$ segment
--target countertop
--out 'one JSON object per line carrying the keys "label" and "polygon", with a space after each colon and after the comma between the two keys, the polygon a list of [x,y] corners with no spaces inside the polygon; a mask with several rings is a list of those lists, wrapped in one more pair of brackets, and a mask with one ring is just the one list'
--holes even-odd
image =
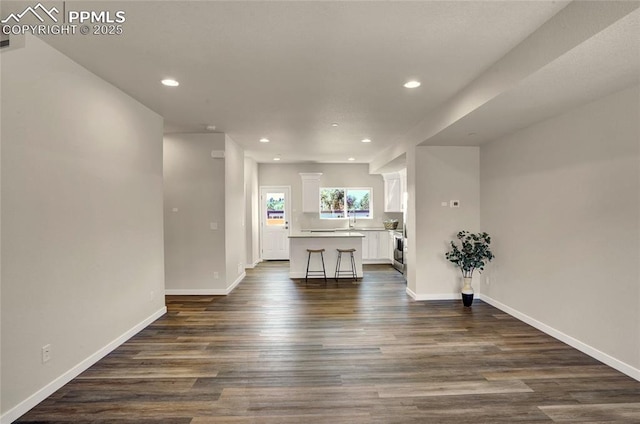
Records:
{"label": "countertop", "polygon": [[326,228],[306,229],[302,229],[301,232],[327,233],[338,232],[350,232],[357,231],[355,232],[369,231],[388,231],[383,227],[356,227],[355,229],[341,228]]}
{"label": "countertop", "polygon": [[289,235],[289,238],[363,238],[364,236],[362,233],[349,231],[333,231],[313,232],[308,231],[296,233]]}

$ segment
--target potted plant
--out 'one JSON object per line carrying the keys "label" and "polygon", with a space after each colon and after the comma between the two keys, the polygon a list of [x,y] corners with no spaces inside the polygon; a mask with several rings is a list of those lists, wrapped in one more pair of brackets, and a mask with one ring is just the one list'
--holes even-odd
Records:
{"label": "potted plant", "polygon": [[454,241],[450,242],[451,246],[451,250],[445,254],[445,258],[461,269],[464,283],[461,293],[464,306],[469,307],[473,301],[473,290],[471,286],[472,275],[475,270],[481,272],[486,264],[492,260],[494,256],[490,249],[491,238],[486,232],[476,233],[471,233],[467,231],[461,231],[457,233],[458,244]]}

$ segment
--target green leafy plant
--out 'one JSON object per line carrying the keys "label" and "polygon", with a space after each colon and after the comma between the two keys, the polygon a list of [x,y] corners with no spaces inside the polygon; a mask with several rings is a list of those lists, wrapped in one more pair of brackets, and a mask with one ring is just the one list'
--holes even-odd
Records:
{"label": "green leafy plant", "polygon": [[490,249],[491,238],[486,232],[478,233],[471,233],[467,231],[460,231],[457,235],[458,243],[451,241],[451,250],[445,254],[445,258],[461,269],[463,278],[470,278],[476,269],[480,271],[484,270],[484,266],[495,257]]}

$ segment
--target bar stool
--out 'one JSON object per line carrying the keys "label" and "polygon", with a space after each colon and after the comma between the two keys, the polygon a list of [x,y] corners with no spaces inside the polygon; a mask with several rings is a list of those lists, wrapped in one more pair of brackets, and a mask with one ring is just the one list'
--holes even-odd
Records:
{"label": "bar stool", "polygon": [[[325,282],[325,286],[327,282],[323,253],[326,249],[306,249],[308,253],[308,258],[305,279],[305,285],[308,281],[308,276],[318,276],[323,275]],[[322,264],[322,270],[310,270],[309,267],[312,252],[313,253],[320,253],[321,260]]]}
{"label": "bar stool", "polygon": [[[357,249],[352,248],[348,249],[337,249],[338,254],[337,258],[337,262],[335,276],[336,283],[340,277],[340,273],[346,273],[350,274],[354,281],[357,281],[357,274],[354,253]],[[342,253],[350,253],[350,261],[351,269],[347,270],[341,270]]]}

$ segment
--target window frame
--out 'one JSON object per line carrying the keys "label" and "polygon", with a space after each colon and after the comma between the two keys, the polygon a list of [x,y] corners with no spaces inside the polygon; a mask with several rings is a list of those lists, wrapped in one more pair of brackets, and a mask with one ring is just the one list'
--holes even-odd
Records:
{"label": "window frame", "polygon": [[[367,217],[355,215],[356,219],[373,219],[373,204],[374,196],[372,187],[364,187],[356,186],[358,187],[336,186],[328,186],[326,187],[320,187],[318,192],[319,208],[319,219],[324,220],[347,220],[354,216],[348,208],[347,203],[347,197],[349,191],[365,190],[368,191],[369,197],[369,212]],[[323,211],[322,192],[325,190],[342,190],[344,193],[343,197],[344,209],[341,213],[345,216],[335,217],[327,217],[323,216]]]}

